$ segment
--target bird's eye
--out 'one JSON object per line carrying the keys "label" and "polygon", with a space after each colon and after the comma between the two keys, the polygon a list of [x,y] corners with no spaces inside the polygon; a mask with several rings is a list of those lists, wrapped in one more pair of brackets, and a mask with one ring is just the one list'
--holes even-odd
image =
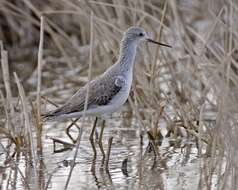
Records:
{"label": "bird's eye", "polygon": [[139,33],[139,36],[142,36],[140,37],[144,36],[144,33],[140,32],[142,33]]}

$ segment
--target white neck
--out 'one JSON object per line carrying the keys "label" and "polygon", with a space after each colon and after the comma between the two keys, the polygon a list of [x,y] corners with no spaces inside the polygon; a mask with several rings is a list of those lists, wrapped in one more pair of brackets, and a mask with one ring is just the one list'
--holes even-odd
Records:
{"label": "white neck", "polygon": [[137,50],[137,46],[136,42],[129,40],[131,39],[126,38],[122,40],[120,47],[120,52],[118,62],[121,68],[121,70],[126,71],[133,70],[134,62],[135,62],[135,58]]}

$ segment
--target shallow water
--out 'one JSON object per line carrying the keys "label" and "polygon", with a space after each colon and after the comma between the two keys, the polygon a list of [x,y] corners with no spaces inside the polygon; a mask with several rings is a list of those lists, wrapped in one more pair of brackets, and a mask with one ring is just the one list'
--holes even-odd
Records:
{"label": "shallow water", "polygon": [[[126,126],[121,124],[120,119],[110,119],[107,123],[104,131],[103,142],[105,153],[107,150],[108,138],[113,135],[113,140],[108,171],[100,167],[101,165],[102,156],[97,143],[97,157],[95,162],[92,161],[93,157],[92,150],[89,140],[90,129],[93,122],[85,122],[76,162],[68,188],[69,189],[119,189],[123,190],[130,189],[166,189],[170,190],[183,189],[190,189],[197,187],[199,178],[199,160],[197,156],[197,149],[194,142],[184,139],[177,142],[165,137],[159,147],[160,158],[158,158],[156,164],[154,162],[154,156],[153,152],[148,152],[147,146],[148,144],[147,136],[143,134],[143,143],[142,147],[140,138],[138,125]],[[61,123],[56,125],[45,125],[42,138],[43,146],[40,183],[49,189],[64,189],[74,155],[75,149],[57,153],[53,153],[53,138],[72,143],[65,132],[66,123]],[[19,173],[15,178],[11,176],[13,172],[10,167],[3,170],[2,179],[2,189],[7,189],[7,182],[13,185],[8,185],[8,189],[25,189]],[[19,161],[19,169],[28,177],[31,171],[26,165],[26,157],[20,154]],[[71,133],[76,137],[78,133],[77,128],[72,128]],[[127,163],[127,167],[122,167],[122,163]],[[57,147],[59,150],[63,146],[58,144]],[[100,127],[98,127],[96,132],[100,133]],[[165,127],[161,132],[165,134]]]}

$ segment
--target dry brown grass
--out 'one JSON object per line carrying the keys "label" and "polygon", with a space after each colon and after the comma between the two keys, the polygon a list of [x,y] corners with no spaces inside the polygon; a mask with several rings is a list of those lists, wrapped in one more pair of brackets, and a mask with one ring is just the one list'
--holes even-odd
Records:
{"label": "dry brown grass", "polygon": [[[131,0],[116,1],[112,0],[96,1],[53,0],[37,1],[24,0],[20,1],[1,0],[0,5],[0,37],[2,41],[1,50],[0,89],[1,100],[0,105],[0,138],[9,138],[8,146],[12,146],[18,153],[25,144],[29,149],[28,153],[34,158],[36,166],[39,162],[34,148],[32,135],[38,134],[37,147],[41,147],[40,133],[41,129],[39,121],[40,106],[39,99],[40,95],[52,99],[59,104],[87,81],[90,46],[90,13],[94,12],[94,41],[92,61],[92,75],[95,76],[101,73],[117,59],[119,43],[123,31],[131,25],[138,25],[153,33],[154,38],[172,45],[174,49],[170,50],[147,45],[141,48],[137,60],[133,88],[129,101],[126,105],[131,112],[140,122],[141,130],[150,130],[151,137],[157,138],[160,119],[164,120],[168,126],[168,130],[173,137],[179,137],[184,135],[184,128],[186,132],[186,138],[196,138],[201,158],[201,171],[199,189],[210,189],[216,184],[215,189],[237,189],[238,185],[237,181],[238,115],[238,48],[238,6],[236,1],[216,0],[185,2],[181,1]],[[43,57],[39,56],[37,65],[37,57],[40,38],[40,18],[43,14],[45,19]],[[41,100],[41,110],[45,112],[45,101]],[[15,71],[19,79],[13,76]],[[11,151],[5,157],[9,158]],[[38,95],[38,105],[36,100]]]}

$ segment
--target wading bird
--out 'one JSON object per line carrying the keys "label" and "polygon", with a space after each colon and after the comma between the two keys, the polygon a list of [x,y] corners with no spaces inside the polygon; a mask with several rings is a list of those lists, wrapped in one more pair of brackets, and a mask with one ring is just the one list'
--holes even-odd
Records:
{"label": "wading bird", "polygon": [[102,75],[98,76],[76,92],[65,104],[58,108],[46,114],[42,115],[44,120],[60,120],[70,118],[78,118],[83,115],[84,107],[87,91],[87,85],[89,85],[89,92],[87,108],[85,112],[85,116],[98,116],[104,118],[108,115],[120,109],[127,99],[131,88],[133,76],[133,70],[138,46],[141,42],[146,41],[157,44],[162,46],[171,47],[171,46],[157,42],[151,39],[143,29],[139,27],[130,27],[124,34],[120,46],[120,53],[117,62],[107,69]]}
{"label": "wading bird", "polygon": [[[87,87],[89,84],[89,92],[88,97],[87,108],[85,112],[85,116],[93,116],[105,118],[110,114],[120,109],[126,101],[129,95],[132,83],[133,75],[133,71],[137,49],[140,43],[144,41],[150,42],[162,46],[171,47],[171,46],[152,40],[148,35],[143,28],[137,27],[131,27],[125,31],[122,39],[120,45],[120,52],[119,57],[115,64],[108,68],[102,75],[98,76],[76,92],[65,104],[58,108],[48,113],[43,115],[43,120],[59,120],[71,118],[77,118],[81,117],[84,113],[84,107],[87,91]],[[94,128],[91,133],[90,138],[92,140]],[[97,125],[95,123],[94,127]]]}

